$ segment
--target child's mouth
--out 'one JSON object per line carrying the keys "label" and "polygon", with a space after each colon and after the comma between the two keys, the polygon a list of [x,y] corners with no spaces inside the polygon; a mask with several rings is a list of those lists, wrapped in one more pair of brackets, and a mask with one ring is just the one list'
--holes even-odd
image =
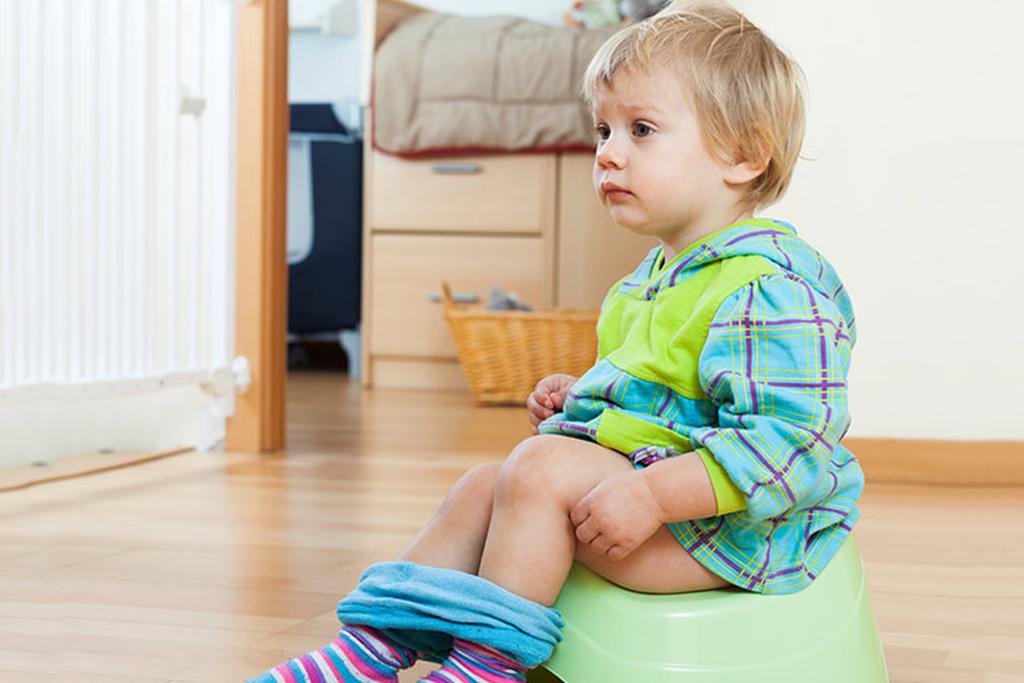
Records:
{"label": "child's mouth", "polygon": [[601,183],[601,189],[606,199],[624,199],[632,195],[632,193],[624,188],[608,181],[606,181]]}

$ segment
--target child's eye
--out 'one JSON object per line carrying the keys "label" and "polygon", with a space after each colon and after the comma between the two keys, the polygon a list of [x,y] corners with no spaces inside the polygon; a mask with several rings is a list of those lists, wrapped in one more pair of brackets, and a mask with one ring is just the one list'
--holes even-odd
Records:
{"label": "child's eye", "polygon": [[610,134],[610,130],[607,125],[603,124],[597,124],[594,128],[595,136],[600,140],[606,140]]}
{"label": "child's eye", "polygon": [[638,137],[645,137],[654,132],[653,128],[646,124],[642,122],[635,123],[633,128],[634,134]]}

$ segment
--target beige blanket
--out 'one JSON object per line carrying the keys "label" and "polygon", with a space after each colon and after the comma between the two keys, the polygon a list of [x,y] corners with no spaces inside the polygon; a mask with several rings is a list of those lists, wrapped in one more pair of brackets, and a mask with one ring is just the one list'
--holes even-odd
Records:
{"label": "beige blanket", "polygon": [[373,104],[373,142],[379,150],[408,156],[487,151],[545,151],[593,148],[592,120],[579,92],[582,75],[594,53],[615,28],[596,31],[548,26],[515,17],[462,17],[426,12],[403,22],[380,44],[375,60]]}

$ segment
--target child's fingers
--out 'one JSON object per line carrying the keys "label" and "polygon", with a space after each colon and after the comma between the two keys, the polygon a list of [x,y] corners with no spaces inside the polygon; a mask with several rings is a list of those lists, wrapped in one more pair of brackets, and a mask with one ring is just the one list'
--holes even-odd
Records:
{"label": "child's fingers", "polygon": [[529,396],[527,400],[527,406],[533,413],[542,414],[548,409],[543,404],[543,398],[540,394],[534,393]]}
{"label": "child's fingers", "polygon": [[553,414],[550,410],[541,405],[538,401],[534,394],[527,398],[527,405],[531,421],[535,424],[539,424],[539,422]]}
{"label": "child's fingers", "polygon": [[611,541],[602,534],[598,534],[590,540],[588,544],[593,551],[601,554],[605,554],[611,546]]}
{"label": "child's fingers", "polygon": [[599,530],[588,520],[575,528],[575,535],[578,541],[585,544],[590,544],[601,535]]}
{"label": "child's fingers", "polygon": [[583,497],[570,510],[570,520],[573,525],[577,527],[586,521],[590,515],[588,505],[583,503]]}
{"label": "child's fingers", "polygon": [[632,548],[628,548],[621,545],[614,545],[608,549],[607,555],[609,559],[615,562],[618,562],[626,558],[632,552]]}

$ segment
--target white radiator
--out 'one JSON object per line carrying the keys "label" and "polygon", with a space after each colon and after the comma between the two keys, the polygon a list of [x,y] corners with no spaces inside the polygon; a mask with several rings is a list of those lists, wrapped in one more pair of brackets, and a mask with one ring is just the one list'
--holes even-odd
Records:
{"label": "white radiator", "polygon": [[236,11],[232,0],[0,0],[0,465],[102,449],[150,449],[217,444],[233,400],[235,77]]}
{"label": "white radiator", "polygon": [[222,382],[230,365],[233,342],[234,159],[234,8],[229,0],[0,0],[0,399],[132,391],[171,383]]}

